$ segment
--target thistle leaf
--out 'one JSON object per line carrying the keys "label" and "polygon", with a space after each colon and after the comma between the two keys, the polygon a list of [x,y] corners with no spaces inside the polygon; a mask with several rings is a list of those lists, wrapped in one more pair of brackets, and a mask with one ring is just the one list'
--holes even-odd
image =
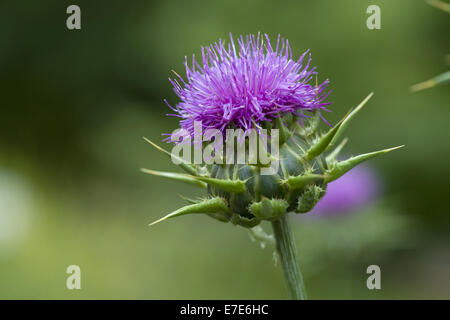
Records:
{"label": "thistle leaf", "polygon": [[343,121],[341,120],[336,126],[332,128],[324,135],[312,146],[310,148],[306,153],[306,158],[307,160],[311,160],[326,150],[333,138],[336,134],[341,126]]}
{"label": "thistle leaf", "polygon": [[184,196],[180,194],[179,195],[182,199],[186,201],[190,204],[195,204],[202,201],[201,199],[199,200],[189,198]]}
{"label": "thistle leaf", "polygon": [[298,213],[305,213],[311,211],[322,197],[325,195],[325,190],[318,186],[314,185],[309,185],[303,193],[303,194],[299,196],[298,201],[298,205],[296,211]]}
{"label": "thistle leaf", "polygon": [[222,213],[229,212],[229,210],[225,201],[225,200],[219,197],[209,199],[205,200],[198,203],[185,206],[157,220],[149,225],[150,226],[154,225],[167,219],[188,214],[209,214]]}
{"label": "thistle leaf", "polygon": [[330,163],[336,160],[339,154],[345,145],[348,141],[348,138],[346,138],[326,157],[327,164],[328,163]]}
{"label": "thistle leaf", "polygon": [[290,189],[294,190],[303,188],[307,185],[324,179],[324,175],[314,174],[304,174],[306,175],[292,176],[289,177],[285,180],[282,182],[288,185]]}
{"label": "thistle leaf", "polygon": [[252,228],[259,224],[261,221],[261,220],[255,217],[251,218],[249,218],[242,216],[238,214],[232,214],[230,220],[230,221],[232,224],[241,226],[245,228]]}
{"label": "thistle leaf", "polygon": [[185,171],[190,174],[195,176],[199,174],[199,172],[198,168],[194,165],[188,163],[181,158],[171,154],[170,152],[164,149],[145,137],[143,137],[144,140],[149,143],[158,150],[164,153],[170,157],[174,157],[175,158],[181,163],[177,164]]}
{"label": "thistle leaf", "polygon": [[264,198],[259,202],[255,202],[250,205],[249,209],[252,214],[258,218],[266,220],[274,220],[278,219],[281,215],[285,214],[289,205],[287,201],[282,199],[272,199]]}
{"label": "thistle leaf", "polygon": [[320,117],[320,113],[318,110],[314,110],[313,113],[312,117],[310,119],[309,123],[310,123],[309,127],[306,128],[306,131],[308,136],[313,134],[317,129],[319,126],[321,118]]}
{"label": "thistle leaf", "polygon": [[435,7],[448,13],[450,13],[450,4],[447,3],[443,1],[437,0],[427,0],[426,2],[430,5]]}
{"label": "thistle leaf", "polygon": [[446,72],[438,75],[433,78],[417,84],[411,86],[410,91],[415,92],[433,87],[437,85],[446,83],[450,82],[450,70]]}
{"label": "thistle leaf", "polygon": [[364,154],[356,156],[346,160],[337,163],[326,173],[325,178],[325,183],[328,183],[337,179],[356,166],[361,163],[375,157],[386,153],[403,147],[404,145],[392,148]]}
{"label": "thistle leaf", "polygon": [[246,191],[245,184],[246,181],[240,180],[220,179],[200,176],[196,177],[192,177],[194,178],[200,181],[201,181],[205,182],[210,185],[220,189],[226,192],[241,193],[245,192]]}
{"label": "thistle leaf", "polygon": [[158,171],[142,168],[141,167],[141,171],[148,174],[164,177],[174,180],[179,181],[197,186],[204,188],[206,188],[207,184],[194,178],[195,177],[186,174],[167,172]]}
{"label": "thistle leaf", "polygon": [[345,116],[341,123],[341,124],[337,132],[332,139],[328,147],[329,148],[330,148],[335,145],[342,134],[345,130],[348,125],[351,121],[356,115],[370,99],[373,95],[373,91],[353,110]]}
{"label": "thistle leaf", "polygon": [[282,145],[289,139],[292,134],[292,133],[284,124],[281,118],[282,117],[279,117],[275,119],[276,127],[276,129],[279,129],[279,144]]}

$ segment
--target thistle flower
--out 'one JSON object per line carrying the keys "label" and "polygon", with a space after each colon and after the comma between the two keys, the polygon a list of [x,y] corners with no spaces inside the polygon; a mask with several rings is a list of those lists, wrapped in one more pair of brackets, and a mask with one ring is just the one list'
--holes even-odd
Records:
{"label": "thistle flower", "polygon": [[226,128],[235,127],[246,130],[261,126],[262,121],[271,121],[288,113],[303,115],[303,111],[324,110],[329,103],[323,102],[327,95],[324,91],[328,83],[328,79],[318,86],[310,84],[316,74],[315,67],[310,67],[311,57],[308,51],[304,52],[297,61],[292,60],[292,50],[288,40],[278,38],[275,48],[271,46],[268,36],[255,35],[247,35],[245,42],[243,36],[239,37],[237,49],[230,33],[230,42],[226,47],[225,42],[221,40],[201,50],[202,60],[200,65],[193,56],[191,68],[185,57],[186,81],[175,72],[176,79],[169,79],[181,101],[174,109],[166,102],[176,113],[172,115],[182,118],[179,126],[194,135],[194,121],[201,121],[205,130],[213,127],[222,131]]}
{"label": "thistle flower", "polygon": [[[195,121],[202,121],[202,134],[208,129],[216,129],[219,133],[229,129],[256,130],[261,136],[267,130],[271,145],[257,144],[258,152],[255,161],[250,150],[246,150],[243,164],[236,161],[238,153],[227,154],[224,161],[203,164],[193,164],[165,150],[148,140],[153,146],[169,155],[187,174],[164,172],[143,169],[144,172],[191,184],[206,189],[207,197],[198,199],[186,199],[190,204],[175,211],[156,221],[152,225],[166,219],[188,214],[199,213],[208,215],[218,220],[253,229],[262,221],[271,221],[290,296],[301,299],[306,298],[302,277],[297,262],[295,246],[287,219],[288,212],[304,213],[312,210],[326,192],[327,184],[337,179],[362,162],[395,149],[393,148],[364,154],[342,161],[335,160],[346,141],[337,143],[345,128],[371,97],[372,93],[337,124],[325,133],[320,133],[319,126],[322,112],[329,103],[324,101],[327,96],[325,91],[328,81],[315,85],[311,83],[316,73],[315,68],[310,68],[311,58],[307,52],[302,54],[298,60],[294,62],[289,42],[278,39],[274,50],[267,36],[250,36],[238,39],[239,51],[232,40],[227,47],[222,40],[202,50],[202,66],[194,60],[190,69],[186,63],[186,81],[180,76],[170,81],[181,100],[173,109],[176,115],[181,118],[180,125],[191,137],[196,135]],[[272,175],[262,174],[268,164],[261,160],[266,156],[277,169]],[[227,136],[227,142],[234,142],[235,136]],[[302,65],[307,54],[307,62]]]}
{"label": "thistle flower", "polygon": [[317,204],[311,212],[311,216],[336,216],[354,211],[368,204],[377,196],[379,188],[379,182],[373,170],[369,167],[364,165],[360,165],[347,173],[347,174],[327,185],[327,191],[325,195]]}

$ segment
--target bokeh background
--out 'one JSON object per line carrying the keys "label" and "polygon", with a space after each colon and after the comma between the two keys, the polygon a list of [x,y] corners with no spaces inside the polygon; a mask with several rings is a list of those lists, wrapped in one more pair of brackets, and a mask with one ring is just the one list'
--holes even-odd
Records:
{"label": "bokeh background", "polygon": [[[145,167],[160,170],[174,170],[169,160],[142,140],[143,135],[163,145],[161,133],[170,132],[177,127],[176,119],[168,117],[164,97],[174,104],[178,101],[167,79],[171,69],[183,72],[184,56],[200,52],[200,46],[228,36],[266,31],[274,40],[278,33],[289,39],[296,56],[309,48],[321,79],[330,78],[332,113],[326,116],[332,124],[373,90],[376,94],[347,130],[350,140],[345,149],[346,156],[404,144],[405,148],[370,162],[370,170],[376,174],[379,189],[376,198],[355,209],[326,215],[292,216],[301,261],[311,299],[363,299],[450,298],[450,174],[448,138],[450,134],[449,87],[443,86],[412,94],[408,88],[445,70],[445,56],[450,50],[448,39],[449,16],[420,0],[262,1],[74,1],[41,1],[3,1],[0,7],[0,298],[122,299],[286,299],[280,266],[273,266],[273,247],[262,248],[250,239],[246,230],[202,216],[183,217],[149,228],[148,223],[184,204],[178,195],[195,196],[198,190],[141,173],[138,168]],[[81,7],[82,30],[70,32],[66,27],[66,7],[75,3]],[[82,274],[82,290],[66,290],[66,267],[72,264],[80,265]],[[372,264],[380,265],[382,274],[382,290],[368,290],[366,268]],[[368,30],[366,9],[372,3],[381,7],[381,30]]]}

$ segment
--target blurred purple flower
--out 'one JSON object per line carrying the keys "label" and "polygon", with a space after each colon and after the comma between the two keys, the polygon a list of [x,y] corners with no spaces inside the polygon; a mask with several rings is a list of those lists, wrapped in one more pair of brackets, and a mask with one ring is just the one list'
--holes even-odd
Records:
{"label": "blurred purple flower", "polygon": [[237,41],[237,47],[230,33],[230,41],[226,46],[223,40],[201,49],[201,60],[199,64],[193,56],[191,68],[188,66],[187,57],[185,62],[186,74],[186,81],[175,72],[177,79],[169,79],[173,86],[175,92],[181,100],[175,107],[168,105],[175,113],[170,115],[181,118],[180,126],[194,136],[194,121],[202,122],[203,132],[210,128],[219,129],[222,133],[227,128],[241,128],[247,130],[257,127],[264,121],[270,121],[287,113],[293,113],[303,117],[303,111],[324,110],[329,103],[324,101],[329,92],[324,93],[329,80],[317,85],[313,79],[317,73],[314,67],[310,67],[311,58],[307,51],[303,53],[297,61],[293,60],[292,51],[288,40],[278,38],[275,48],[271,46],[268,35],[256,35],[240,36]]}
{"label": "blurred purple flower", "polygon": [[322,216],[330,216],[336,214],[352,212],[363,207],[375,199],[379,191],[379,182],[373,170],[364,165],[359,165],[340,178],[328,184],[326,194],[317,204],[311,212],[313,216],[317,215]]}

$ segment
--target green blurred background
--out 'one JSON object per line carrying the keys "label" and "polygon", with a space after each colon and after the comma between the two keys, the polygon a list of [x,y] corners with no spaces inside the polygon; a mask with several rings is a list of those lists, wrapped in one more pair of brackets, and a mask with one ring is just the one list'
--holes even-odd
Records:
{"label": "green blurred background", "polygon": [[[347,132],[351,139],[345,149],[350,155],[403,144],[407,147],[370,162],[382,182],[382,195],[374,202],[353,214],[317,219],[293,216],[300,257],[311,299],[450,298],[450,174],[448,138],[450,134],[449,89],[443,86],[412,94],[408,88],[445,70],[444,56],[450,51],[448,40],[449,16],[420,0],[372,1],[351,0],[331,1],[160,1],[4,1],[0,6],[0,82],[1,102],[0,125],[0,299],[29,298],[222,299],[286,299],[280,266],[274,267],[272,247],[261,249],[242,228],[220,223],[205,216],[184,217],[149,228],[148,223],[184,204],[178,195],[195,196],[198,190],[138,172],[141,167],[172,171],[174,165],[144,141],[143,136],[162,143],[161,133],[173,131],[177,125],[176,119],[164,116],[169,110],[162,100],[166,97],[173,105],[178,101],[167,79],[172,68],[182,74],[184,56],[199,52],[200,47],[221,38],[262,31],[275,38],[278,33],[289,39],[296,56],[309,48],[321,79],[330,78],[332,110],[327,119],[334,123],[373,90],[375,95]],[[72,264],[80,265],[82,274],[82,290],[66,290],[66,267]],[[66,27],[66,7],[76,3],[81,9],[82,30],[70,32]],[[372,264],[380,265],[382,273],[382,290],[368,290],[366,268]],[[372,3],[381,7],[381,30],[368,30],[366,9]]]}

